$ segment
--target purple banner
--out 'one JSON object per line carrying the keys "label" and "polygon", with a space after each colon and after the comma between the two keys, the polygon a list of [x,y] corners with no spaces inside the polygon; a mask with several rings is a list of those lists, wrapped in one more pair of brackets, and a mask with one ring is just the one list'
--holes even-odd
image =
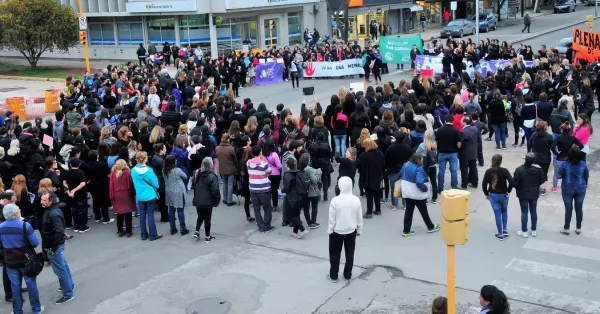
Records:
{"label": "purple banner", "polygon": [[258,64],[256,68],[255,84],[259,86],[273,84],[278,83],[282,83],[283,79],[284,65],[280,63],[274,62],[268,62],[270,63]]}

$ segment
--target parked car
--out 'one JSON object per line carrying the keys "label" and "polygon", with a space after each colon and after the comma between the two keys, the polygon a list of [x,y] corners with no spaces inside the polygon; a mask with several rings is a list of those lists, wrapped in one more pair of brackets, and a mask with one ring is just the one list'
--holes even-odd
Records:
{"label": "parked car", "polygon": [[462,37],[466,34],[473,35],[475,32],[475,24],[470,20],[462,19],[458,19],[450,22],[447,26],[442,29],[440,36],[441,38],[445,38],[449,36],[456,37]]}
{"label": "parked car", "polygon": [[555,48],[558,51],[559,55],[563,55],[566,53],[567,49],[567,45],[572,43],[573,42],[572,37],[567,37],[558,41]]}
{"label": "parked car", "polygon": [[593,6],[598,4],[599,6],[600,4],[600,0],[587,0],[586,2],[586,6]]}
{"label": "parked car", "polygon": [[563,13],[575,12],[576,6],[577,4],[575,0],[558,0],[554,6],[554,13]]}
{"label": "parked car", "polygon": [[[489,12],[487,13],[480,13],[479,16],[479,30],[481,31],[488,32],[491,30],[496,30],[497,28],[497,18],[493,13]],[[474,24],[476,21],[476,16],[474,15],[471,19]],[[600,0],[596,0],[596,1],[600,1]]]}

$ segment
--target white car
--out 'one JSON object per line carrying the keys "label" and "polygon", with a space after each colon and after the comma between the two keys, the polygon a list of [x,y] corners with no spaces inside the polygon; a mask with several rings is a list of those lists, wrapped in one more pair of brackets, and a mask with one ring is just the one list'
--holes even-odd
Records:
{"label": "white car", "polygon": [[[568,43],[569,44],[573,42],[572,37],[567,37],[558,41],[555,48],[558,51],[560,55],[564,55],[566,52]],[[597,1],[599,0],[595,0]]]}

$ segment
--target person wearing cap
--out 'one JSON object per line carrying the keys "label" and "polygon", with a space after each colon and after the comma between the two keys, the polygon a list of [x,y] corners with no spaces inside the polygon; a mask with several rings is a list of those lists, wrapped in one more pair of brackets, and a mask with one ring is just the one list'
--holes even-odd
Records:
{"label": "person wearing cap", "polygon": [[42,244],[53,270],[59,281],[61,293],[64,295],[54,303],[58,304],[64,304],[74,299],[74,284],[71,273],[64,254],[65,246],[65,220],[62,211],[58,206],[59,200],[56,194],[50,191],[46,191],[41,194],[40,204],[45,210],[43,215],[40,233]]}
{"label": "person wearing cap", "polygon": [[26,260],[26,254],[35,255],[35,249],[40,243],[40,241],[31,225],[27,222],[21,221],[20,210],[15,204],[8,204],[3,207],[3,216],[7,220],[0,224],[0,248],[3,252],[6,271],[11,284],[13,301],[13,313],[22,313],[23,301],[21,293],[21,284],[24,277],[27,288],[32,311],[35,314],[43,313],[44,309],[40,302],[39,293],[35,277],[29,277],[24,275],[23,270]]}

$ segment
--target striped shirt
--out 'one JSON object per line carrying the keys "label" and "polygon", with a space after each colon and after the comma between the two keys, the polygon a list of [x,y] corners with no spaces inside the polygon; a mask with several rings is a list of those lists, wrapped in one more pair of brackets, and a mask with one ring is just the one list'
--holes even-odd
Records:
{"label": "striped shirt", "polygon": [[266,161],[258,157],[256,157],[247,161],[247,166],[249,178],[249,189],[251,193],[263,193],[270,192],[271,184],[269,178],[270,173],[271,175],[271,169]]}

